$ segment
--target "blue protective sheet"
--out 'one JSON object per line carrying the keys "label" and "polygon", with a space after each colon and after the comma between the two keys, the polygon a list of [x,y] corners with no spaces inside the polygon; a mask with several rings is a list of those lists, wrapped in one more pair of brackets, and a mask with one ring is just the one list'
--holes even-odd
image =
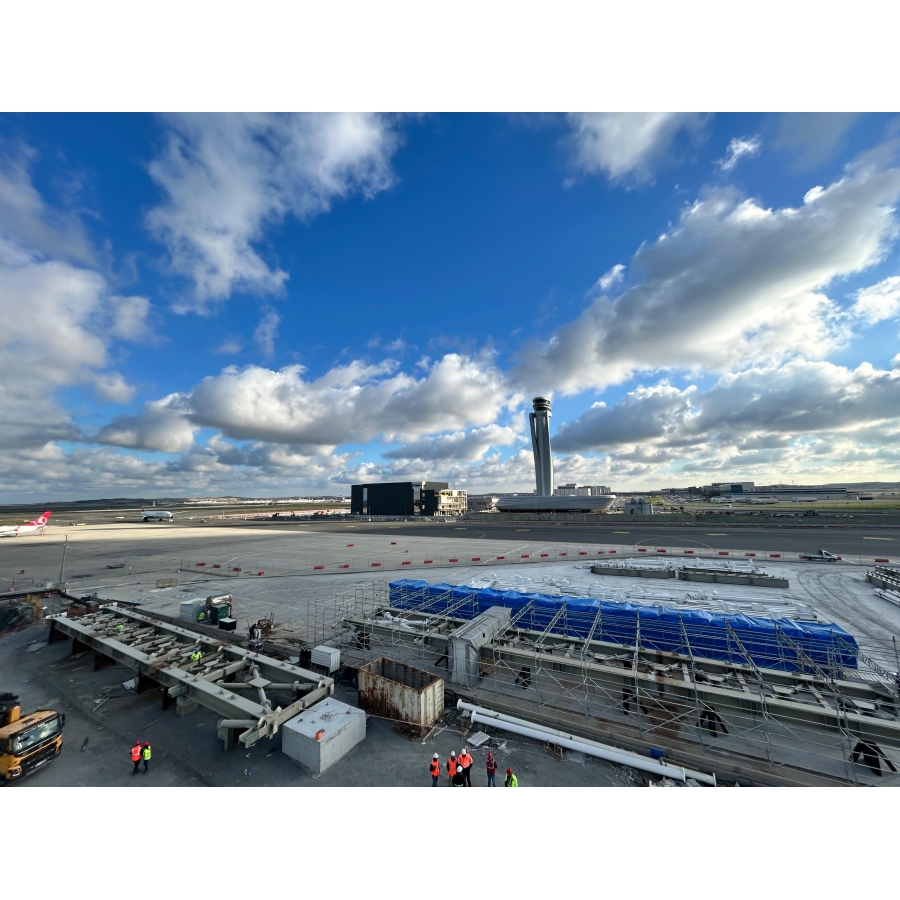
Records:
{"label": "blue protective sheet", "polygon": [[633,647],[639,635],[639,645],[645,649],[668,651],[736,663],[746,663],[745,652],[758,667],[789,671],[810,670],[810,661],[831,673],[842,668],[857,669],[857,642],[853,636],[836,624],[800,623],[787,619],[777,619],[662,606],[647,606],[585,598],[520,593],[403,579],[390,583],[390,602],[392,607],[404,609],[419,607],[430,613],[439,613],[453,605],[453,616],[470,619],[493,606],[509,607],[514,615],[530,603],[535,604],[518,623],[520,628],[544,630],[564,603],[567,609],[551,632],[585,639],[594,627],[593,639]]}

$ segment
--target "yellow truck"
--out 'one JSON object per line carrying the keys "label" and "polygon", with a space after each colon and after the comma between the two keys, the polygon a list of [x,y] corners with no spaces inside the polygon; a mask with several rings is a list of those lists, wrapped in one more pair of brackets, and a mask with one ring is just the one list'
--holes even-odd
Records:
{"label": "yellow truck", "polygon": [[65,722],[65,715],[53,710],[38,710],[23,717],[21,706],[15,694],[0,694],[0,781],[7,783],[24,777],[42,768],[58,756],[62,749],[63,741],[62,732]]}

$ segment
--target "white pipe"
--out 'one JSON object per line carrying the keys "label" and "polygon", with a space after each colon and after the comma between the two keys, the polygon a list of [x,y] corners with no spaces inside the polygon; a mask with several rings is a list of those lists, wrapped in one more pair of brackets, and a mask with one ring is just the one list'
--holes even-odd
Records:
{"label": "white pipe", "polygon": [[589,740],[576,737],[570,734],[470,704],[460,699],[456,708],[471,711],[473,725],[478,721],[515,733],[538,739],[553,739],[553,743],[622,765],[628,766],[662,776],[684,781],[688,778],[704,783],[716,786],[715,776],[652,760],[644,756]]}

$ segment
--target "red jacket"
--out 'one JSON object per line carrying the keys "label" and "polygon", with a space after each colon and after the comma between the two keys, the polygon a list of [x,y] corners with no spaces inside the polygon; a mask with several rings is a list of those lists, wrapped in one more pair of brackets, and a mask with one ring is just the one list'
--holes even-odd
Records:
{"label": "red jacket", "polygon": [[498,767],[497,764],[496,759],[488,759],[486,762],[487,775],[488,774],[492,775],[496,773]]}

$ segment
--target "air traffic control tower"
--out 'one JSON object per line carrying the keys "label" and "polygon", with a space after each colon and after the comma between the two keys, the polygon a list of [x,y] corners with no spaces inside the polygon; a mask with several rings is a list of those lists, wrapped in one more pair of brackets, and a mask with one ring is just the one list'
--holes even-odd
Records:
{"label": "air traffic control tower", "polygon": [[535,397],[533,401],[533,411],[529,414],[536,478],[536,496],[553,496],[553,467],[549,432],[551,412],[550,402],[542,397]]}

